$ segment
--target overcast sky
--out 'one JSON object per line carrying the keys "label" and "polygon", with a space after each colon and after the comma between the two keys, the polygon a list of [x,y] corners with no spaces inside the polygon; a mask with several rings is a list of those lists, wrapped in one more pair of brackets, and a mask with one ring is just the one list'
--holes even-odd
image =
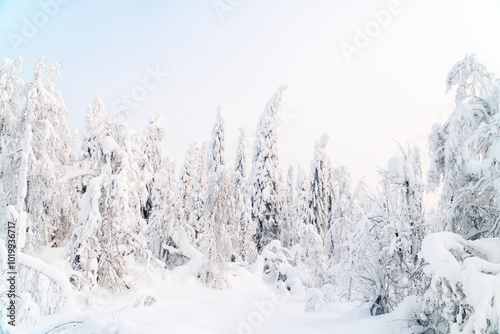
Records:
{"label": "overcast sky", "polygon": [[87,106],[97,96],[102,97],[111,115],[123,108],[130,108],[129,125],[138,132],[144,128],[149,117],[159,110],[166,122],[165,154],[181,163],[190,142],[208,140],[215,118],[217,105],[221,105],[226,117],[227,143],[227,161],[232,164],[239,129],[242,125],[252,137],[258,119],[270,97],[281,84],[289,85],[279,122],[279,144],[282,167],[299,163],[308,169],[316,140],[324,132],[330,136],[328,151],[334,165],[346,165],[357,180],[364,174],[372,185],[375,181],[377,167],[386,167],[387,160],[398,152],[396,141],[424,146],[432,124],[443,121],[453,108],[453,94],[446,95],[444,81],[450,68],[467,53],[475,53],[491,72],[500,73],[500,2],[495,0],[393,0],[352,1],[318,0],[226,0],[158,1],[106,0],[26,1],[0,0],[0,58],[24,57],[23,79],[30,80],[34,61],[44,55],[47,62],[60,61],[63,80],[59,85],[68,108],[72,128],[82,129]]}

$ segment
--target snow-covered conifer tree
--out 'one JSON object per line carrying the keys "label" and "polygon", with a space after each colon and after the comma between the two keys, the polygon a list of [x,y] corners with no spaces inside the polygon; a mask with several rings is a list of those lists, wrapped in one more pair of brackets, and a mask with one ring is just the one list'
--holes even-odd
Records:
{"label": "snow-covered conifer tree", "polygon": [[217,167],[217,171],[210,173],[209,184],[207,190],[207,198],[205,212],[207,217],[208,229],[208,236],[202,248],[205,255],[204,260],[202,279],[210,286],[217,289],[223,288],[227,286],[225,275],[227,271],[227,262],[230,261],[232,252],[232,244],[227,229],[228,225],[236,219],[235,214],[235,200],[234,195],[235,191],[233,182],[230,174],[223,165]]}
{"label": "snow-covered conifer tree", "polygon": [[192,143],[189,148],[186,154],[184,164],[180,176],[177,188],[177,195],[176,200],[179,210],[180,210],[178,215],[179,223],[187,234],[187,236],[192,244],[194,243],[195,237],[195,233],[193,227],[189,225],[189,217],[191,210],[190,203],[191,195],[194,185],[194,180],[196,176],[196,167],[199,149],[197,143]]}
{"label": "snow-covered conifer tree", "polygon": [[276,120],[282,96],[287,87],[282,85],[276,92],[269,102],[260,119],[257,129],[254,147],[254,153],[252,170],[250,178],[250,196],[252,204],[252,218],[257,228],[256,240],[259,252],[271,241],[280,238],[280,224],[283,218],[283,201],[281,172],[279,166],[279,162],[277,142]]}
{"label": "snow-covered conifer tree", "polygon": [[210,178],[210,174],[217,172],[218,168],[225,165],[225,122],[221,107],[218,105],[217,111],[217,115],[215,124],[212,133],[212,137],[209,146],[207,161],[207,166],[208,170],[207,174]]}
{"label": "snow-covered conifer tree", "polygon": [[[362,218],[363,212],[358,203],[358,196],[354,195],[351,188],[351,177],[347,168],[343,167],[339,167],[333,170],[335,195],[336,200],[333,205],[331,215],[332,224],[326,234],[324,240],[325,248],[325,252],[328,258],[328,263],[335,286],[340,295],[350,300],[353,287],[352,282],[353,250],[356,246],[352,241],[352,235],[355,230],[355,224]],[[360,195],[361,189],[357,189],[356,193]],[[363,187],[364,183],[360,183],[358,187]]]}
{"label": "snow-covered conifer tree", "polygon": [[296,186],[296,192],[295,203],[294,201],[296,219],[293,228],[293,232],[291,241],[293,245],[299,242],[300,232],[303,226],[310,224],[314,224],[313,213],[309,205],[310,195],[310,183],[304,170],[304,169],[299,166],[297,175]]}
{"label": "snow-covered conifer tree", "polygon": [[233,245],[234,251],[241,260],[248,263],[254,260],[257,254],[256,246],[253,238],[255,234],[255,227],[251,218],[251,204],[249,198],[245,196],[247,187],[246,176],[246,135],[244,129],[240,127],[240,136],[236,154],[234,176],[235,193],[236,213],[236,224],[234,234]]}
{"label": "snow-covered conifer tree", "polygon": [[246,133],[244,129],[240,127],[240,134],[236,153],[235,166],[234,168],[235,172],[235,183],[236,187],[240,189],[243,194],[246,188],[247,167],[246,148]]}
{"label": "snow-covered conifer tree", "polygon": [[199,152],[197,161],[196,174],[192,191],[191,190],[190,201],[189,224],[194,230],[195,238],[196,242],[196,246],[200,246],[206,236],[207,231],[206,230],[207,226],[206,225],[204,214],[206,196],[207,182],[207,169],[206,165],[207,159],[207,143],[204,142]]}
{"label": "snow-covered conifer tree", "polygon": [[167,253],[163,246],[168,236],[168,226],[171,222],[173,218],[173,207],[175,196],[175,172],[172,171],[172,164],[168,158],[162,163],[161,168],[153,176],[154,181],[151,193],[151,213],[148,226],[147,236],[149,247],[153,255],[165,262]]}
{"label": "snow-covered conifer tree", "polygon": [[328,137],[325,133],[316,143],[314,155],[311,165],[311,173],[310,206],[313,212],[313,220],[318,232],[323,239],[330,226],[330,222],[331,210],[333,202],[333,195],[331,175],[331,163],[325,151],[328,139]]}
{"label": "snow-covered conifer tree", "polygon": [[282,233],[281,237],[283,246],[289,248],[293,246],[294,236],[298,233],[294,229],[296,221],[295,194],[295,183],[294,170],[293,166],[289,166],[287,177],[285,192],[284,213],[283,225],[282,229]]}
{"label": "snow-covered conifer tree", "polygon": [[142,214],[145,219],[149,218],[151,212],[152,198],[152,191],[154,180],[154,176],[160,168],[162,154],[161,143],[163,139],[165,131],[165,126],[160,113],[159,112],[152,118],[151,118],[146,131],[144,141],[142,146],[140,162],[141,183],[145,184],[148,196],[142,209]]}

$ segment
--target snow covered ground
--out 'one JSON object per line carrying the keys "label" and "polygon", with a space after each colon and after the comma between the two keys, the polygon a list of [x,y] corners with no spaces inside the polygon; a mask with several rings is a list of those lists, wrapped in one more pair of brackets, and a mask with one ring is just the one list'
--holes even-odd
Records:
{"label": "snow covered ground", "polygon": [[[325,303],[315,313],[305,312],[306,298],[306,291],[300,290],[293,295],[288,291],[281,293],[263,280],[258,274],[234,265],[229,280],[232,288],[225,290],[214,290],[206,287],[194,277],[186,274],[179,270],[164,273],[162,277],[151,275],[141,283],[128,290],[115,294],[100,290],[91,306],[87,305],[87,294],[76,294],[75,299],[80,311],[67,309],[54,315],[42,317],[36,326],[20,328],[22,333],[134,333],[312,333],[361,333],[365,334],[390,333],[413,333],[404,326],[405,311],[410,307],[404,307],[389,315],[373,317],[366,310],[344,303]],[[63,271],[67,270],[61,261],[62,249],[50,249],[42,256],[46,262],[57,266]],[[150,303],[153,297],[156,301],[148,306],[143,306]],[[137,267],[137,275],[141,274],[141,269]]]}

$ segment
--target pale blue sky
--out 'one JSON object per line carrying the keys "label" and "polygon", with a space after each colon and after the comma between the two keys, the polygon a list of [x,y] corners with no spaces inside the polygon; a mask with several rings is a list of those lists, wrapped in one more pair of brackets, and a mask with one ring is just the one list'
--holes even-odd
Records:
{"label": "pale blue sky", "polygon": [[[399,1],[399,11],[391,16],[386,26],[375,32],[371,42],[348,62],[341,51],[341,43],[353,44],[357,29],[363,30],[375,21],[372,12],[387,9],[391,1],[263,0],[235,0],[151,1],[113,0],[65,1],[51,17],[44,12],[44,4],[56,0],[30,1],[0,0],[0,58],[22,56],[24,60],[23,78],[29,79],[34,61],[43,54],[47,62],[60,61],[63,80],[59,86],[69,110],[72,128],[81,129],[87,105],[98,95],[103,99],[111,114],[124,93],[138,92],[144,81],[153,86],[130,113],[130,125],[137,130],[142,130],[149,116],[160,109],[166,122],[165,153],[181,162],[190,142],[209,139],[218,103],[222,106],[226,119],[228,147],[227,160],[232,164],[239,126],[245,127],[250,137],[267,101],[279,85],[286,84],[290,87],[283,102],[287,116],[282,121],[279,142],[283,168],[290,163],[300,163],[308,169],[316,139],[325,132],[330,135],[328,150],[334,165],[346,165],[357,179],[365,174],[373,184],[377,167],[385,167],[388,159],[398,151],[393,139],[423,145],[433,123],[442,121],[452,109],[453,96],[445,96],[444,80],[450,67],[467,53],[473,53],[493,72],[500,73],[500,51],[498,35],[500,28],[500,7],[496,0],[427,0]],[[160,77],[158,85],[148,79],[149,72],[156,67],[168,77]],[[36,22],[40,27],[28,38],[23,37],[23,28]],[[223,13],[221,19],[214,7],[214,3],[223,3],[233,9]],[[16,46],[12,41],[14,35],[25,39]]]}

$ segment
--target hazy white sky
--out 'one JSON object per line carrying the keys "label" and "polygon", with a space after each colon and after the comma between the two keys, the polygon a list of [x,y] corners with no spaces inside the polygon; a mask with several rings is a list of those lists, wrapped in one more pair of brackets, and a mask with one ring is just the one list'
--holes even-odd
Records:
{"label": "hazy white sky", "polygon": [[[102,98],[111,114],[124,105],[130,105],[129,124],[138,131],[143,129],[150,115],[160,109],[166,123],[165,154],[181,162],[190,142],[209,139],[218,105],[222,105],[226,118],[228,162],[232,163],[240,125],[252,136],[260,114],[277,87],[284,83],[290,87],[283,102],[284,113],[281,117],[279,142],[283,169],[290,163],[300,163],[308,169],[316,139],[325,131],[330,137],[328,151],[335,165],[346,165],[357,179],[366,174],[370,183],[375,182],[377,167],[385,167],[388,159],[397,153],[396,139],[403,143],[424,144],[433,123],[443,121],[453,106],[453,95],[446,96],[444,81],[449,69],[467,53],[475,53],[491,72],[500,73],[500,2],[495,0],[391,0],[353,1],[301,0],[195,0],[191,1],[73,0],[18,1],[0,0],[0,58],[22,56],[24,60],[24,79],[30,79],[33,62],[43,55],[47,62],[60,61],[63,80],[59,86],[69,110],[72,127],[81,130],[87,105],[98,95]],[[358,49],[347,59],[342,49],[348,44]],[[134,95],[128,103],[124,95]]]}

